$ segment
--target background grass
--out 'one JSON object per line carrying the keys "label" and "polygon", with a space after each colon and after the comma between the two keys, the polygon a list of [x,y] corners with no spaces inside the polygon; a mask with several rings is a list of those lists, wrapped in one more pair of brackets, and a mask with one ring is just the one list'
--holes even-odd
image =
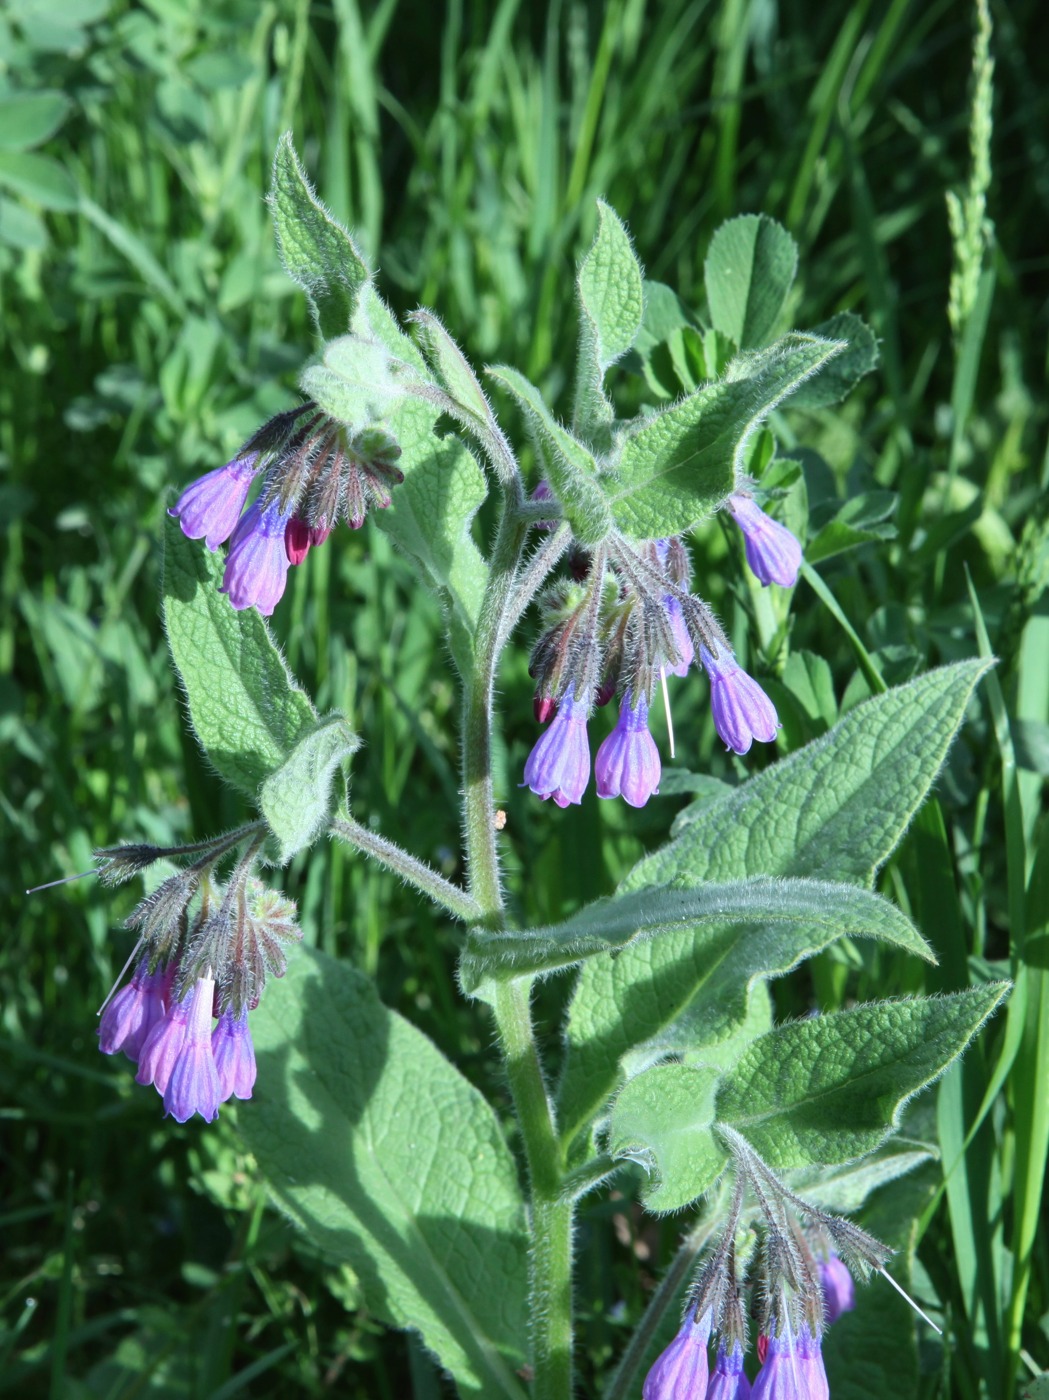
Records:
{"label": "background grass", "polygon": [[[820,732],[868,690],[857,649],[891,683],[943,660],[992,649],[1000,658],[937,792],[883,876],[883,888],[917,916],[942,957],[935,974],[884,954],[829,953],[775,987],[780,1014],[1009,973],[1019,980],[1012,1006],[927,1107],[943,1161],[913,1193],[922,1298],[945,1319],[947,1346],[925,1348],[915,1395],[1001,1397],[1048,1359],[1049,1257],[1040,1204],[1047,1136],[1049,825],[1040,809],[1049,762],[1049,456],[1046,451],[1046,220],[1049,215],[1049,78],[1034,0],[994,10],[993,250],[966,334],[954,338],[946,315],[952,256],[944,193],[968,182],[972,15],[954,0],[805,4],[790,0],[609,0],[609,4],[266,0],[10,0],[0,16],[0,265],[4,340],[0,389],[0,692],[2,895],[9,916],[0,950],[2,1143],[0,1392],[26,1396],[255,1395],[437,1396],[445,1391],[426,1359],[367,1316],[349,1272],[330,1270],[269,1211],[228,1111],[210,1128],[161,1121],[158,1099],[94,1050],[95,1011],[131,946],[119,925],[135,896],[84,882],[24,899],[24,886],[90,867],[92,847],[138,836],[166,842],[210,833],[243,815],[187,739],[158,621],[157,526],[169,492],[228,457],[261,417],[294,401],[295,372],[312,347],[305,307],[278,267],[263,197],[277,135],[290,127],[327,203],[358,232],[395,307],[434,306],[476,363],[506,359],[527,371],[562,409],[573,366],[572,266],[592,233],[595,195],[606,195],[628,223],[647,271],[699,306],[705,245],[724,216],[760,209],[785,222],[801,245],[796,324],[855,308],[877,329],[883,362],[840,412],[787,414],[778,429],[804,457],[812,527],[852,496],[889,491],[886,538],[825,561],[798,591],[786,648],[763,599],[743,584],[736,543],[713,527],[696,540],[697,582],[760,673],[778,675],[786,751]],[[340,705],[368,741],[354,768],[354,808],[452,875],[458,871],[454,693],[435,606],[371,527],[312,553],[273,622],[293,667],[323,707]],[[453,933],[388,879],[334,847],[298,859],[286,876],[308,938],[374,972],[383,993],[500,1100],[485,1020],[455,992]],[[503,668],[499,793],[508,812],[507,867],[524,914],[543,920],[606,891],[630,861],[665,835],[680,799],[662,798],[640,813],[589,798],[578,812],[550,812],[515,788],[532,737],[526,632]],[[595,1391],[675,1242],[681,1223],[653,1225],[615,1194],[596,1198],[580,1229],[587,1260],[580,1284],[582,1394]],[[683,762],[734,782],[768,755],[727,760],[716,743],[698,678],[679,687],[675,715]],[[21,93],[47,93],[30,122]]]}

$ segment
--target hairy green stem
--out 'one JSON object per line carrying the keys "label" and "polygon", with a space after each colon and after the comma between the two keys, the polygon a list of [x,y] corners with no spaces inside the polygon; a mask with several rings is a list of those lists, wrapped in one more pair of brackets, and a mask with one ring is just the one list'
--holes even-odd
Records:
{"label": "hairy green stem", "polygon": [[531,601],[567,548],[570,537],[569,525],[562,522],[535,551],[522,567],[507,602],[500,629],[498,644],[500,651]]}
{"label": "hairy green stem", "polygon": [[510,1086],[525,1147],[531,1188],[530,1306],[535,1376],[532,1391],[533,1400],[568,1400],[572,1393],[572,1251],[573,1203],[562,1198],[564,1166],[551,1103],[539,1060],[529,1005],[530,981],[516,980],[501,984],[495,998],[495,1012]]}
{"label": "hairy green stem", "polygon": [[481,917],[489,927],[498,927],[503,904],[499,871],[491,772],[491,732],[495,675],[499,655],[503,618],[521,559],[528,526],[514,508],[516,500],[505,501],[492,556],[488,581],[475,636],[473,673],[465,682],[462,760],[464,807],[464,826],[469,890],[482,909]]}
{"label": "hairy green stem", "polygon": [[[532,1328],[533,1400],[570,1400],[572,1389],[571,1249],[573,1206],[561,1199],[564,1163],[551,1101],[545,1083],[531,1016],[528,981],[517,980],[499,985],[494,1002],[495,1021],[523,1141],[531,1189],[530,1307]],[[488,582],[475,635],[473,675],[466,680],[462,745],[464,824],[469,890],[480,909],[479,922],[496,931],[504,926],[491,772],[492,720],[495,677],[500,651],[508,631],[506,622],[518,581],[529,522],[524,512],[519,478],[507,493],[493,551]]]}
{"label": "hairy green stem", "polygon": [[366,854],[413,886],[456,917],[467,922],[475,922],[481,915],[481,908],[473,897],[391,841],[373,832],[352,818],[345,816],[336,819],[331,825],[331,833],[354,848]]}

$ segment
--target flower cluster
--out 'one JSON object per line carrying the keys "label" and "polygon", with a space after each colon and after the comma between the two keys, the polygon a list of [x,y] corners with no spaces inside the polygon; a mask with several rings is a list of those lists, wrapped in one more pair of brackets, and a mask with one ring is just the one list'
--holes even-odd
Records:
{"label": "flower cluster", "polygon": [[[98,1031],[100,1049],[107,1054],[122,1052],[137,1065],[136,1082],[157,1088],[167,1113],[183,1123],[196,1114],[213,1121],[221,1104],[232,1097],[250,1099],[256,1075],[255,1054],[247,1016],[258,1003],[267,973],[280,977],[285,969],[283,944],[301,937],[295,922],[295,906],[278,892],[264,888],[250,873],[259,848],[256,841],[236,866],[224,889],[213,881],[214,867],[231,846],[221,837],[205,856],[164,881],[134,909],[126,924],[138,933],[141,953],[130,981],[113,996],[102,1013]],[[117,847],[98,852],[103,878],[114,884],[144,864],[137,856],[123,854],[149,848]],[[173,853],[154,849],[152,859]]]}
{"label": "flower cluster", "polygon": [[[644,1400],[822,1400],[830,1400],[821,1344],[823,1330],[854,1305],[853,1277],[838,1253],[846,1253],[853,1269],[865,1274],[883,1265],[891,1251],[851,1223],[828,1214],[791,1193],[740,1138],[731,1144],[738,1168],[726,1229],[703,1264],[691,1290],[683,1322],[676,1336],[652,1366],[643,1389]],[[746,1375],[747,1328],[741,1280],[737,1270],[736,1242],[755,1238],[742,1214],[747,1188],[757,1196],[757,1217],[765,1224],[762,1247],[745,1271],[758,1321],[757,1370],[753,1382]],[[711,1336],[716,1338],[715,1360],[711,1369],[708,1346]]]}
{"label": "flower cluster", "polygon": [[[211,551],[230,541],[221,588],[237,611],[254,606],[268,617],[284,593],[289,566],[302,563],[311,547],[321,545],[342,518],[354,529],[362,526],[369,506],[386,509],[391,503],[390,489],[404,479],[396,463],[401,454],[398,444],[378,425],[353,434],[310,402],[297,409],[273,418],[248,441],[232,461],[191,483],[170,510],[189,539],[203,539]],[[246,505],[254,481],[261,476],[262,486],[251,506]]]}
{"label": "flower cluster", "polygon": [[[524,786],[562,806],[581,801],[591,776],[587,723],[593,708],[620,694],[618,722],[596,752],[594,770],[599,798],[622,797],[631,806],[642,807],[658,791],[661,773],[659,753],[647,725],[655,686],[669,675],[685,676],[697,656],[709,679],[712,717],[718,734],[731,752],[747,754],[754,740],[773,742],[780,724],[774,706],[757,682],[742,669],[711,610],[689,590],[690,572],[687,552],[680,538],[660,539],[635,548],[617,536],[590,554],[576,549],[571,558],[572,580],[552,585],[540,601],[544,627],[532,652],[530,673],[536,681],[536,719],[549,725],[532,750],[524,769]],[[793,585],[801,564],[801,547],[788,530],[767,516],[743,489],[730,497],[726,507],[743,531],[748,563],[763,584]],[[545,481],[534,492],[536,500],[552,498]]]}

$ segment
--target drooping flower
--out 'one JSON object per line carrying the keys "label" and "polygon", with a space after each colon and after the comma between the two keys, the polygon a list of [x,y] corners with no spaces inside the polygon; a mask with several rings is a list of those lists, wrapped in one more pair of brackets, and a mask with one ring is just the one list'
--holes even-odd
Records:
{"label": "drooping flower", "polygon": [[796,581],[802,559],[802,549],[800,543],[788,529],[765,513],[749,496],[738,493],[729,498],[728,505],[730,512],[743,533],[746,559],[751,570],[764,586],[774,583],[784,587],[791,587]]}
{"label": "drooping flower", "polygon": [[829,1400],[829,1384],[822,1356],[820,1337],[805,1324],[800,1329],[797,1341],[797,1351],[805,1388],[802,1393],[806,1400]]}
{"label": "drooping flower", "polygon": [[718,1347],[715,1364],[706,1391],[705,1400],[747,1400],[751,1395],[751,1386],[743,1368],[743,1352],[739,1342],[735,1341],[729,1349],[722,1340]]}
{"label": "drooping flower", "polygon": [[834,1254],[819,1263],[819,1275],[823,1298],[825,1316],[828,1324],[833,1324],[844,1312],[852,1310],[855,1304],[855,1291],[853,1278],[847,1266]]}
{"label": "drooping flower", "polygon": [[138,964],[130,981],[111,1000],[102,1015],[98,1028],[99,1048],[104,1054],[114,1054],[121,1051],[132,1061],[137,1061],[146,1039],[154,1025],[164,1017],[170,981],[166,970],[160,968],[150,974],[148,957],[144,957]]}
{"label": "drooping flower", "polygon": [[643,1385],[642,1400],[704,1400],[709,1374],[707,1346],[711,1328],[711,1317],[708,1310],[697,1322],[690,1311],[675,1338],[657,1359],[650,1370]]}
{"label": "drooping flower", "polygon": [[788,1325],[769,1337],[766,1355],[751,1391],[751,1400],[829,1400],[829,1388],[823,1363],[819,1341],[805,1325],[796,1336]]}
{"label": "drooping flower", "polygon": [[180,1001],[172,1001],[168,1006],[163,1018],[155,1023],[144,1041],[138,1059],[139,1068],[135,1076],[136,1082],[144,1086],[153,1084],[162,1095],[166,1092],[173,1069],[184,1042],[192,997],[192,992]]}
{"label": "drooping flower", "polygon": [[263,509],[257,500],[245,513],[233,533],[220,591],[227,594],[234,609],[243,610],[255,605],[264,616],[269,616],[284,592],[289,564],[285,538],[289,512],[282,512],[278,502],[274,501]]}
{"label": "drooping flower", "polygon": [[230,537],[243,510],[258,463],[258,452],[249,452],[193,481],[184,491],[168,513],[178,519],[183,533],[190,539],[204,538],[209,550],[214,551]]}
{"label": "drooping flower", "polygon": [[587,733],[589,696],[574,699],[574,686],[570,685],[560,702],[556,715],[533,748],[525,765],[523,785],[543,799],[552,797],[559,807],[580,803],[590,777],[590,757]]}
{"label": "drooping flower", "polygon": [[771,701],[755,680],[742,670],[731,651],[726,648],[716,660],[705,646],[700,647],[700,658],[710,680],[712,714],[717,732],[728,748],[740,755],[748,752],[754,739],[764,742],[774,741],[779,726],[778,715]]}
{"label": "drooping flower", "polygon": [[637,808],[644,806],[652,795],[658,791],[661,768],[658,750],[648,728],[648,705],[643,696],[639,697],[636,707],[632,705],[630,692],[626,691],[621,704],[617,724],[598,749],[594,767],[598,797],[613,798],[621,795],[628,804]]}
{"label": "drooping flower", "polygon": [[212,1049],[219,1079],[220,1101],[224,1102],[232,1096],[242,1099],[250,1099],[256,1076],[256,1063],[246,1008],[236,1017],[230,1008],[221,1014],[211,1037]]}
{"label": "drooping flower", "polygon": [[197,978],[188,998],[189,1006],[184,1039],[175,1060],[163,1095],[165,1111],[182,1124],[197,1112],[208,1122],[216,1117],[220,1100],[220,1081],[212,1048],[211,1027],[215,984],[212,976]]}

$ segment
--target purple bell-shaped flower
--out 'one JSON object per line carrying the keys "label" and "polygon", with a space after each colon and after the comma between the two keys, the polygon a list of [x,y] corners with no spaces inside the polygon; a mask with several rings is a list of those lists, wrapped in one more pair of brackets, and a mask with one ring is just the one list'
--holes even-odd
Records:
{"label": "purple bell-shaped flower", "polygon": [[213,977],[207,976],[197,980],[188,998],[188,1013],[184,1037],[173,1064],[163,1096],[165,1111],[182,1124],[197,1112],[208,1122],[216,1117],[221,1099],[219,1075],[212,1048],[212,1011],[215,985]]}
{"label": "purple bell-shaped flower", "polygon": [[764,586],[774,583],[784,587],[791,587],[796,581],[802,559],[802,547],[790,530],[770,517],[748,496],[734,493],[728,500],[728,509],[743,533],[746,559],[751,570]]}
{"label": "purple bell-shaped flower", "polygon": [[258,453],[249,453],[195,480],[183,492],[168,513],[178,519],[183,533],[190,539],[204,538],[208,548],[214,551],[231,536],[244,507],[257,466]]}
{"label": "purple bell-shaped flower", "polygon": [[248,1013],[246,1009],[235,1017],[231,1009],[227,1009],[220,1017],[211,1037],[212,1048],[219,1079],[220,1101],[225,1101],[232,1096],[242,1099],[250,1099],[256,1076],[256,1065],[253,1044],[248,1023]]}
{"label": "purple bell-shaped flower", "polygon": [[844,1312],[852,1310],[855,1304],[855,1290],[853,1278],[846,1265],[834,1254],[818,1263],[819,1275],[823,1298],[825,1317],[828,1324],[835,1323]]}
{"label": "purple bell-shaped flower", "polygon": [[707,1347],[711,1326],[711,1317],[708,1310],[699,1321],[694,1320],[690,1311],[675,1338],[657,1359],[647,1375],[642,1392],[643,1400],[704,1400],[709,1374]]}
{"label": "purple bell-shaped flower", "polygon": [[108,1055],[122,1051],[131,1060],[137,1062],[143,1046],[152,1028],[164,1017],[170,985],[170,978],[167,970],[159,968],[153,973],[149,973],[148,958],[143,958],[138,964],[130,981],[114,995],[102,1015],[98,1029],[100,1051]]}
{"label": "purple bell-shaped flower", "polygon": [[145,1086],[153,1084],[162,1095],[166,1092],[170,1077],[186,1036],[186,1030],[192,996],[192,992],[181,1001],[174,1001],[169,1004],[163,1018],[155,1023],[145,1039],[138,1058],[139,1067],[135,1077],[137,1083]]}
{"label": "purple bell-shaped flower", "polygon": [[648,705],[643,696],[639,697],[636,707],[632,706],[630,691],[623,698],[616,726],[599,747],[594,767],[598,797],[613,798],[621,795],[628,804],[636,808],[644,806],[650,796],[657,792],[661,773],[661,765],[658,750],[648,728]]}
{"label": "purple bell-shaped flower", "polygon": [[262,615],[269,616],[284,592],[289,565],[285,536],[290,512],[282,512],[276,500],[262,510],[257,500],[243,515],[232,536],[220,591],[227,594],[235,611],[255,606]]}
{"label": "purple bell-shaped flower", "polygon": [[700,658],[710,680],[712,714],[717,732],[728,748],[740,755],[748,752],[754,739],[764,742],[774,741],[779,726],[778,715],[771,701],[755,680],[742,670],[731,651],[725,648],[716,660],[706,647],[700,647]]}
{"label": "purple bell-shaped flower", "polygon": [[724,1342],[719,1343],[715,1364],[706,1391],[705,1400],[748,1400],[751,1395],[751,1386],[743,1368],[743,1353],[740,1344],[737,1340],[729,1349]]}
{"label": "purple bell-shaped flower", "polygon": [[574,697],[574,686],[570,685],[561,700],[556,715],[533,748],[525,765],[523,785],[543,799],[552,797],[559,807],[580,803],[590,777],[590,757],[587,730],[589,699],[587,695],[577,701]]}

